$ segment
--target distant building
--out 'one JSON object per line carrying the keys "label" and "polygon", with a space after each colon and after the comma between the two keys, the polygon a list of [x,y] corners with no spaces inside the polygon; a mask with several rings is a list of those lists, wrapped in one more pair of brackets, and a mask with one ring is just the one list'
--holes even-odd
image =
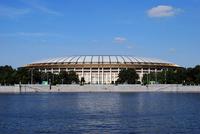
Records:
{"label": "distant building", "polygon": [[69,71],[73,70],[74,71],[78,74],[79,78],[84,77],[86,83],[97,84],[109,84],[116,81],[118,79],[118,75],[121,69],[126,68],[134,68],[140,77],[139,80],[140,82],[142,79],[143,75],[151,72],[155,72],[155,74],[164,70],[167,69],[171,68],[175,69],[179,67],[179,66],[170,62],[164,61],[159,59],[151,58],[136,57],[132,56],[102,55],[97,55],[91,56],[93,55],[90,55],[86,56],[72,56],[57,58],[53,58],[39,61],[26,65],[27,68],[32,69],[36,69],[43,72],[49,72],[57,74],[61,71]]}

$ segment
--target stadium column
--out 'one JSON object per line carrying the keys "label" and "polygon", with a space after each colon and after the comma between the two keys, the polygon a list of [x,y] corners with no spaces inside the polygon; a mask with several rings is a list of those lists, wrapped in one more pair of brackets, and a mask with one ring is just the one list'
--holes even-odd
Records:
{"label": "stadium column", "polygon": [[140,82],[142,82],[142,78],[144,73],[143,68],[141,68],[141,73],[140,78]]}
{"label": "stadium column", "polygon": [[110,85],[112,82],[112,68],[110,68]]}
{"label": "stadium column", "polygon": [[104,70],[102,66],[102,84],[104,84]]}
{"label": "stadium column", "polygon": [[118,69],[117,79],[116,80],[120,77],[118,77],[119,76],[120,68],[118,68]]}
{"label": "stadium column", "polygon": [[99,66],[98,68],[98,84],[100,83],[100,79],[99,70]]}
{"label": "stadium column", "polygon": [[157,85],[157,68],[155,68],[155,81]]}
{"label": "stadium column", "polygon": [[113,80],[115,84],[116,81],[116,74],[114,72],[114,75]]}
{"label": "stadium column", "polygon": [[92,68],[90,68],[90,85],[92,82]]}
{"label": "stadium column", "polygon": [[120,69],[119,67],[118,70],[118,74],[119,76]]}
{"label": "stadium column", "polygon": [[51,73],[53,73],[53,67],[51,70]]}
{"label": "stadium column", "polygon": [[82,68],[82,72],[81,77],[84,77],[84,68]]}
{"label": "stadium column", "polygon": [[45,67],[45,73],[47,73],[47,69]]}
{"label": "stadium column", "polygon": [[61,69],[59,68],[58,72],[60,73]]}

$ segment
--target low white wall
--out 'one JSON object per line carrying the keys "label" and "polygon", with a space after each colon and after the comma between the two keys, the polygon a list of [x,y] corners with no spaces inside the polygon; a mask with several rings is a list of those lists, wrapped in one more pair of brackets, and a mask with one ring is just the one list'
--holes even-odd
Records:
{"label": "low white wall", "polygon": [[143,86],[139,85],[116,85],[118,86],[112,85],[86,85],[82,86],[78,85],[61,85],[51,86],[51,90],[49,85],[21,85],[21,89],[19,85],[11,86],[0,86],[0,93],[19,93],[20,91],[24,93],[25,92],[199,92],[200,94],[200,86],[185,86],[173,84],[158,84],[156,85]]}
{"label": "low white wall", "polygon": [[12,93],[19,92],[19,87],[17,86],[0,86],[0,93],[4,93],[4,92],[8,93]]}

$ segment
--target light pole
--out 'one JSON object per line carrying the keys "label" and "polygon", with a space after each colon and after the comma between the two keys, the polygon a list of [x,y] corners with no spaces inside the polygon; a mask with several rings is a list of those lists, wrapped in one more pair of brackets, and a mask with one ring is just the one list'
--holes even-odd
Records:
{"label": "light pole", "polygon": [[165,85],[166,83],[166,68],[165,71],[165,75],[164,73],[165,79]]}
{"label": "light pole", "polygon": [[51,79],[49,79],[49,88],[51,91]]}
{"label": "light pole", "polygon": [[147,85],[150,83],[148,81],[149,81],[148,77],[148,73],[145,75],[147,75]]}
{"label": "light pole", "polygon": [[31,84],[33,84],[33,72],[34,68],[31,68]]}
{"label": "light pole", "polygon": [[155,69],[155,84],[157,84],[157,69]]}
{"label": "light pole", "polygon": [[62,84],[63,86],[64,79],[62,79]]}
{"label": "light pole", "polygon": [[47,82],[49,80],[48,73],[49,72],[46,73],[47,77]]}

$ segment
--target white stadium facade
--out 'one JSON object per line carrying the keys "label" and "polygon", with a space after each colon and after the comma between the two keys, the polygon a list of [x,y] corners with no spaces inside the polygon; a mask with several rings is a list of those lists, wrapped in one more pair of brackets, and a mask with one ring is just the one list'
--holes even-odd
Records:
{"label": "white stadium facade", "polygon": [[171,68],[174,69],[178,68],[179,66],[170,62],[158,59],[152,58],[148,58],[138,57],[123,55],[83,55],[79,56],[71,56],[56,58],[52,58],[31,63],[25,66],[30,69],[35,69],[44,72],[50,72],[56,74],[57,74],[62,71],[74,71],[78,74],[79,78],[84,77],[86,83],[95,84],[109,84],[114,82],[118,79],[118,75],[121,69],[134,68],[138,74],[139,76],[139,81],[142,81],[143,74],[147,74],[151,72],[157,73]]}

